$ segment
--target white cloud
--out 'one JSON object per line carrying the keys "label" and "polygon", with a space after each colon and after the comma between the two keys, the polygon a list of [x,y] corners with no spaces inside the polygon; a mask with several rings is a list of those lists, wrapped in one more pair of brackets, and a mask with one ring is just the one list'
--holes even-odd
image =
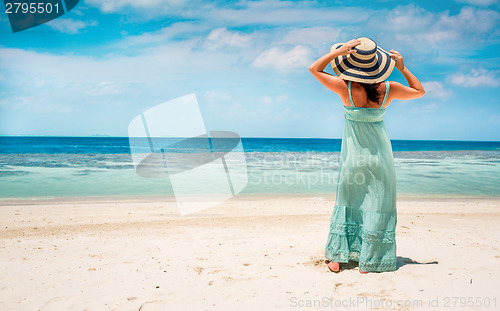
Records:
{"label": "white cloud", "polygon": [[45,24],[50,27],[62,33],[75,34],[88,27],[96,26],[98,23],[94,20],[86,22],[79,20],[75,20],[71,18],[57,18]]}
{"label": "white cloud", "polygon": [[271,105],[273,102],[273,98],[270,96],[265,96],[261,99],[261,103],[265,105]]}
{"label": "white cloud", "polygon": [[163,11],[170,6],[176,6],[184,3],[186,1],[180,0],[86,0],[86,4],[91,6],[98,7],[102,12],[107,13],[120,12],[126,7],[139,10],[150,10]]}
{"label": "white cloud", "polygon": [[122,86],[112,82],[106,81],[102,81],[98,83],[92,83],[90,87],[87,89],[86,94],[93,96],[114,95],[121,94],[125,92],[126,88]]}
{"label": "white cloud", "polygon": [[409,112],[414,113],[427,113],[434,112],[438,107],[438,105],[436,103],[432,102],[431,103],[421,104],[413,104]]}
{"label": "white cloud", "polygon": [[287,32],[279,42],[281,44],[304,45],[318,46],[318,45],[326,43],[333,44],[337,39],[340,33],[340,28],[326,27],[307,27],[303,28],[295,28]]}
{"label": "white cloud", "polygon": [[276,97],[276,101],[279,102],[283,102],[288,100],[289,99],[289,95],[287,94],[282,94],[284,95],[280,95]]}
{"label": "white cloud", "polygon": [[228,94],[224,92],[216,91],[205,91],[204,96],[205,100],[210,104],[218,105],[218,104],[227,102],[231,100],[231,96]]}
{"label": "white cloud", "polygon": [[481,69],[472,69],[467,73],[457,73],[449,77],[452,83],[464,87],[476,87],[480,86],[491,87],[495,87],[500,86],[500,79],[498,76],[498,71],[488,70],[479,68]]}
{"label": "white cloud", "polygon": [[225,117],[223,118],[231,117],[235,117],[241,112],[243,107],[240,103],[233,99],[231,95],[225,92],[219,91],[209,90],[204,93],[204,100],[208,103],[207,108],[215,113],[219,117]]}
{"label": "white cloud", "polygon": [[199,37],[208,30],[208,26],[185,22],[176,22],[158,30],[144,33],[139,35],[128,35],[124,34],[125,36],[123,40],[117,43],[111,43],[116,46],[127,49],[133,46],[146,46],[150,47],[156,45],[167,43],[174,38],[192,38]]}
{"label": "white cloud", "polygon": [[252,24],[273,25],[323,25],[330,24],[334,21],[339,24],[355,21],[360,22],[367,19],[373,11],[369,9],[358,10],[360,8],[340,7],[334,9],[330,9],[318,6],[316,2],[306,1],[241,1],[239,8],[231,8],[215,7],[204,13],[206,19],[213,21],[223,21],[232,25],[248,25]]}
{"label": "white cloud", "polygon": [[50,101],[49,99],[42,97],[30,95],[16,95],[9,98],[5,98],[0,102],[0,106],[5,106],[9,109],[16,110],[20,110],[25,112],[46,113],[63,113],[65,114],[75,112],[78,110],[74,106],[56,102]]}
{"label": "white cloud", "polygon": [[458,2],[463,3],[480,6],[487,6],[491,5],[498,2],[496,1],[498,0],[455,0]]}
{"label": "white cloud", "polygon": [[218,28],[211,31],[206,38],[206,43],[205,41],[206,46],[210,49],[215,49],[226,46],[232,47],[236,47],[241,48],[247,46],[251,40],[250,35],[241,34],[241,33],[233,31],[228,31],[227,28]]}
{"label": "white cloud", "polygon": [[385,25],[384,28],[389,29],[394,29],[398,31],[406,32],[409,31],[414,32],[418,32],[423,30],[428,26],[434,23],[436,18],[434,14],[427,11],[426,10],[412,4],[405,6],[399,6],[390,11],[385,14],[384,19],[379,16],[371,16],[381,25]]}
{"label": "white cloud", "polygon": [[[253,70],[249,64],[245,66],[231,66],[239,57],[238,53],[227,54],[193,49],[192,41],[173,41],[168,44],[142,49],[136,49],[132,56],[110,55],[89,57],[72,54],[56,54],[11,48],[0,48],[0,72],[9,79],[2,95],[1,108],[11,110],[21,116],[25,111],[31,114],[35,112],[47,113],[52,119],[55,133],[62,128],[68,119],[65,114],[68,110],[80,112],[70,118],[73,130],[85,135],[99,123],[88,123],[96,116],[103,118],[110,115],[109,122],[103,122],[99,126],[100,133],[126,134],[126,125],[130,119],[145,109],[166,100],[191,93],[201,94],[206,104],[206,119],[211,128],[235,130],[244,125],[241,119],[254,113],[259,99],[268,89],[254,86],[256,81],[271,86],[274,78],[263,70]],[[33,126],[46,127],[42,117]],[[16,98],[17,94],[26,94],[29,98],[20,100]],[[34,88],[36,81],[44,81],[45,86]],[[18,130],[6,124],[12,131]],[[194,41],[201,42],[198,37]]]}
{"label": "white cloud", "polygon": [[[230,3],[176,0],[145,0],[141,1],[127,0],[87,0],[87,4],[97,7],[106,13],[121,12],[126,8],[132,11],[125,20],[139,19],[143,11],[147,19],[154,15],[189,20],[184,24],[193,27],[205,27],[205,32],[215,28],[207,39],[207,48],[218,48],[215,38],[221,38],[221,46],[241,46],[257,37],[263,37],[268,34],[266,43],[319,46],[330,44],[339,40],[346,40],[367,32],[384,34],[380,39],[382,45],[387,44],[400,43],[421,49],[449,47],[455,49],[470,49],[472,42],[484,42],[498,27],[500,15],[497,11],[464,6],[455,16],[448,11],[430,12],[413,4],[397,7],[391,10],[383,9],[376,10],[344,6],[330,7],[319,6],[316,1],[279,1],[275,0],[259,1],[241,1]],[[255,33],[250,36],[242,32],[235,32],[230,30],[240,26],[251,27],[256,25],[267,27],[256,27]],[[157,32],[141,36],[143,40],[169,37],[165,28],[165,32]],[[475,0],[476,3],[485,3],[493,0]],[[169,31],[175,30],[169,27]]]}
{"label": "white cloud", "polygon": [[494,10],[480,9],[472,7],[463,7],[457,15],[450,15],[449,11],[436,12],[431,12],[412,4],[404,6],[399,6],[391,10],[386,13],[382,12],[372,16],[367,26],[375,30],[384,31],[389,37],[393,37],[398,41],[408,46],[415,47],[422,50],[427,49],[437,48],[441,50],[448,48],[455,52],[461,49],[471,49],[472,42],[485,42],[487,37],[497,28],[500,20],[500,14]]}
{"label": "white cloud", "polygon": [[367,19],[374,11],[366,8],[362,10],[354,7],[339,7],[332,9],[320,6],[314,1],[282,1],[276,0],[254,1],[243,0],[236,2],[213,2],[196,0],[106,0],[86,0],[86,4],[99,9],[104,13],[119,13],[130,12],[129,19],[148,19],[152,17],[173,17],[207,21],[213,27],[230,27],[255,24],[268,25],[331,25],[333,20],[340,25],[354,20],[361,22]]}
{"label": "white cloud", "polygon": [[426,91],[426,97],[446,98],[447,97],[451,95],[451,91],[444,88],[443,83],[435,81],[430,81],[428,82],[423,82],[422,84],[424,88]]}
{"label": "white cloud", "polygon": [[[114,55],[101,58],[72,55],[59,55],[12,48],[0,48],[0,70],[2,74],[9,77],[9,87],[2,96],[16,103],[15,94],[28,94],[36,100],[52,105],[59,104],[86,109],[93,105],[101,105],[105,102],[122,102],[134,111],[151,105],[156,101],[161,102],[166,97],[172,97],[199,89],[199,85],[206,85],[206,81],[221,81],[234,72],[217,72],[227,66],[228,56],[198,52],[192,52],[190,42],[180,42],[166,46],[141,51],[139,55],[131,56]],[[197,73],[193,79],[193,72]]]}
{"label": "white cloud", "polygon": [[284,94],[282,95],[281,95],[273,97],[268,95],[264,96],[260,99],[260,102],[265,106],[270,106],[274,103],[279,103],[287,101],[289,99],[289,95],[288,94]]}
{"label": "white cloud", "polygon": [[253,63],[253,66],[261,68],[291,69],[300,68],[307,68],[310,64],[312,62],[310,57],[311,51],[309,47],[305,46],[298,45],[288,50],[284,48],[278,47],[273,47],[263,52],[257,57]]}
{"label": "white cloud", "polygon": [[[473,53],[491,42],[491,37],[496,38],[500,19],[500,15],[497,11],[465,6],[457,13],[452,14],[448,11],[432,12],[413,4],[397,7],[391,10],[385,9],[374,10],[349,7],[319,7],[315,1],[242,1],[230,3],[201,2],[197,0],[189,1],[167,1],[151,0],[135,2],[131,0],[110,0],[103,2],[95,0],[90,0],[89,4],[109,12],[120,12],[126,8],[134,13],[127,14],[126,23],[131,18],[141,19],[140,10],[146,10],[145,14],[171,17],[187,21],[174,23],[157,31],[127,37],[122,42],[110,44],[125,46],[135,45],[139,48],[156,45],[167,44],[172,41],[191,41],[196,49],[215,51],[228,55],[239,48],[237,62],[258,66],[270,64],[265,59],[272,57],[274,53],[283,51],[286,46],[307,46],[318,51],[313,54],[324,53],[332,43],[348,40],[353,37],[369,33],[385,49],[395,48],[404,53],[406,48],[410,56],[415,56],[417,61],[442,62],[444,58],[461,57]],[[292,68],[281,61],[271,68]]]}
{"label": "white cloud", "polygon": [[497,26],[500,19],[500,14],[497,12],[492,10],[478,9],[470,7],[463,7],[457,15],[448,16],[447,14],[440,14],[440,17],[437,21],[435,26],[442,29],[450,28],[462,34],[462,36],[466,34],[475,35],[482,34],[486,34],[487,32],[492,30]]}
{"label": "white cloud", "polygon": [[76,8],[73,8],[71,11],[72,13],[77,15],[79,16],[83,16],[84,14],[80,8],[80,7]]}

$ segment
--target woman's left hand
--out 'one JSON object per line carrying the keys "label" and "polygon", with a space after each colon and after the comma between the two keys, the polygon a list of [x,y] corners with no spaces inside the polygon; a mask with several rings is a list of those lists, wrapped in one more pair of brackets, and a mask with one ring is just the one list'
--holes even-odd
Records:
{"label": "woman's left hand", "polygon": [[360,39],[353,39],[345,43],[338,49],[337,49],[341,56],[342,55],[348,55],[353,53],[357,50],[352,48],[362,43]]}

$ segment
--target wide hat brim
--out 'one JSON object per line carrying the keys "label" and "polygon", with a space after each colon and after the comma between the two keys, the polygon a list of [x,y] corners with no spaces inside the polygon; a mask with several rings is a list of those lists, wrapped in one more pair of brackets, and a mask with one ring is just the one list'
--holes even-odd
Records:
{"label": "wide hat brim", "polygon": [[[377,46],[374,59],[368,64],[361,63],[364,62],[356,57],[357,53],[356,52],[348,55],[342,55],[335,58],[331,61],[332,68],[339,77],[346,80],[363,83],[368,83],[368,84],[381,82],[387,79],[393,71],[396,62],[391,58],[389,53]],[[333,51],[341,47],[345,43],[337,43],[332,46],[331,51]]]}

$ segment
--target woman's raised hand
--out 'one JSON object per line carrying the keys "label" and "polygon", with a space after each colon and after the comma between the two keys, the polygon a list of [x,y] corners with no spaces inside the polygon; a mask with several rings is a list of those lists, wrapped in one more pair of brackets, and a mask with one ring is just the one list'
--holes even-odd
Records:
{"label": "woman's raised hand", "polygon": [[353,39],[343,44],[338,50],[341,56],[342,55],[348,55],[353,53],[356,52],[356,51],[357,50],[352,48],[360,44],[361,44],[361,40],[357,39]]}
{"label": "woman's raised hand", "polygon": [[400,53],[394,50],[390,50],[390,57],[395,60],[395,67],[400,70],[403,75],[407,81],[409,86],[405,86],[397,82],[391,82],[391,89],[389,97],[389,100],[395,99],[399,99],[406,100],[420,98],[425,94],[425,90],[420,82],[404,65],[403,58]]}
{"label": "woman's raised hand", "polygon": [[395,60],[395,67],[401,71],[405,68],[403,58],[400,53],[392,49],[389,51],[393,54],[390,54],[390,57]]}

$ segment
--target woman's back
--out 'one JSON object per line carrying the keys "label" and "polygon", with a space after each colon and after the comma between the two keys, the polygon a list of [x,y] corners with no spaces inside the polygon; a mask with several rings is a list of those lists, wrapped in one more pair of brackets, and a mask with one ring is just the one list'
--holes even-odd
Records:
{"label": "woman's back", "polygon": [[[374,102],[370,100],[367,93],[365,89],[361,84],[356,82],[351,82],[351,96],[354,106],[364,108],[379,108],[381,104],[387,88],[385,83],[378,83],[376,89],[379,101],[378,102]],[[343,105],[350,106],[349,101]],[[387,106],[387,102],[386,104],[383,106]]]}

